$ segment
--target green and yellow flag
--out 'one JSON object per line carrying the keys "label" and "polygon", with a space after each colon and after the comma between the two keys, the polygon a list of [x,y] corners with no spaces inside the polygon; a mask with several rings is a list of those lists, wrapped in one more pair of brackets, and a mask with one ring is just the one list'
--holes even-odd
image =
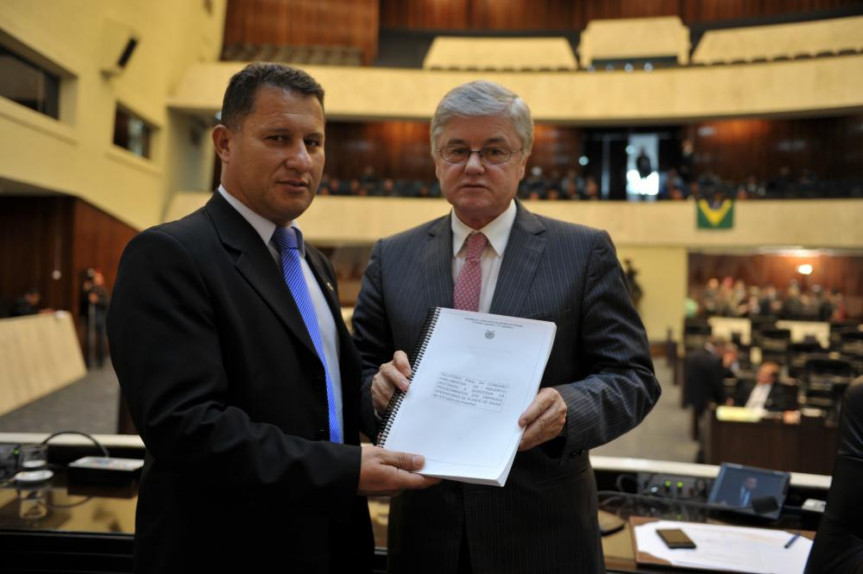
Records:
{"label": "green and yellow flag", "polygon": [[696,202],[697,229],[729,229],[733,228],[734,214],[734,201],[730,199],[723,200],[720,204],[713,206],[706,199],[701,199]]}

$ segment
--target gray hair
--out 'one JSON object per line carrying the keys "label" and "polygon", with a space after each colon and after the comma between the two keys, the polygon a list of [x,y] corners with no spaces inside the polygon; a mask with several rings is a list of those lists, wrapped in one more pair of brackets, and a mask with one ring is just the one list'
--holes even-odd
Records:
{"label": "gray hair", "polygon": [[454,117],[467,117],[500,116],[510,119],[522,145],[524,156],[528,155],[532,148],[534,137],[534,126],[529,107],[523,99],[510,90],[496,83],[484,80],[478,80],[461,85],[449,91],[438,105],[432,119],[430,132],[432,155],[435,155],[436,142],[447,123]]}

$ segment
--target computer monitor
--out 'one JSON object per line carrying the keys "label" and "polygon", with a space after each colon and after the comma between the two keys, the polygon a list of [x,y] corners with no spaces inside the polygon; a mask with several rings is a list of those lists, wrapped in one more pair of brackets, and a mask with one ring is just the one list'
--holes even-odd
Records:
{"label": "computer monitor", "polygon": [[790,485],[790,473],[726,463],[722,463],[719,474],[713,483],[707,503],[719,506],[727,506],[728,510],[745,514],[762,516],[766,518],[778,519]]}

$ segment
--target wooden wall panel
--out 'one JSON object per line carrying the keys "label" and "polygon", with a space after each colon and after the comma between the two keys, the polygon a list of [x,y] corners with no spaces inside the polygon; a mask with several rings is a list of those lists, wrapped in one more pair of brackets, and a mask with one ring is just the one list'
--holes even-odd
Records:
{"label": "wooden wall panel", "polygon": [[318,46],[352,46],[362,49],[365,64],[371,63],[377,55],[377,45],[379,9],[377,0],[228,0],[224,39],[225,44],[236,44]]}
{"label": "wooden wall panel", "polygon": [[535,128],[535,139],[532,153],[528,163],[528,168],[535,166],[541,167],[546,177],[553,176],[556,171],[562,177],[569,168],[578,168],[577,161],[583,152],[581,131],[577,128],[537,124]]}
{"label": "wooden wall panel", "polygon": [[825,118],[778,120],[747,119],[704,122],[686,129],[694,143],[696,158],[696,173],[712,171],[724,180],[742,181],[751,174],[764,181],[776,178],[782,166],[790,167],[792,177],[796,179],[805,170],[811,171],[820,179],[863,178],[863,115]]}
{"label": "wooden wall panel", "polygon": [[[42,294],[42,305],[51,308],[69,310],[77,319],[81,272],[89,267],[99,268],[103,271],[109,291],[114,281],[122,249],[136,232],[133,228],[77,198],[52,196],[24,196],[6,197],[0,196],[0,300],[7,306],[31,286],[39,288]],[[58,277],[52,276],[55,270],[60,272]]]}
{"label": "wooden wall panel", "polygon": [[[705,122],[681,128],[681,138],[690,137],[694,143],[696,158],[695,172],[699,175],[709,171],[730,182],[742,182],[751,174],[763,182],[777,178],[781,167],[788,166],[795,181],[804,171],[812,172],[819,180],[862,179],[863,173],[863,115],[826,118],[779,120],[733,120]],[[327,126],[327,173],[342,178],[359,177],[366,165],[372,166],[378,174],[399,179],[434,179],[434,169],[429,150],[427,122],[392,121],[359,123],[345,122],[329,122]],[[563,172],[576,165],[578,158],[585,153],[583,132],[580,128],[537,124],[534,150],[528,166],[539,165],[547,175],[556,170]],[[674,163],[666,160],[663,169]]]}
{"label": "wooden wall panel", "polygon": [[624,0],[591,0],[587,2],[579,3],[581,10],[579,17],[580,22],[585,26],[592,20],[597,19],[637,18],[671,16],[678,15],[682,18],[680,2],[676,0],[646,0],[635,2]]}
{"label": "wooden wall panel", "polygon": [[403,179],[434,180],[434,163],[430,154],[429,131],[429,122],[374,122],[364,123],[328,122],[326,138],[326,172],[330,175],[345,179],[355,178],[360,176],[366,166],[372,166],[379,176]]}
{"label": "wooden wall panel", "polygon": [[[72,296],[69,289],[71,272],[70,242],[72,198],[54,197],[0,197],[0,302],[5,310],[30,287],[37,287],[42,295],[41,306],[68,310],[72,303]],[[54,270],[61,272],[57,280],[51,276]]]}
{"label": "wooden wall panel", "polygon": [[861,7],[860,0],[766,0],[755,2],[748,0],[582,0],[576,3],[569,0],[550,0],[546,2],[535,2],[528,0],[381,0],[381,26],[389,28],[488,31],[517,30],[581,30],[593,19],[640,18],[678,15],[685,23],[709,23],[726,20],[757,19],[799,13],[810,13],[828,10]]}
{"label": "wooden wall panel", "polygon": [[[826,290],[838,289],[843,294],[849,316],[859,318],[863,317],[863,256],[843,255],[822,255],[818,254],[801,256],[772,254],[730,255],[691,253],[689,257],[689,293],[700,293],[708,280],[714,277],[721,280],[726,277],[743,280],[747,286],[754,285],[761,287],[770,283],[783,292],[793,278],[805,287],[820,286]],[[813,268],[812,274],[806,278],[797,272],[797,266],[809,263]]]}
{"label": "wooden wall panel", "polygon": [[380,27],[415,29],[446,29],[457,30],[468,29],[470,25],[468,0],[380,0]]}
{"label": "wooden wall panel", "polygon": [[811,13],[828,10],[859,7],[861,3],[857,0],[762,0],[755,2],[748,0],[681,0],[681,17],[686,22],[698,22],[705,23],[726,20],[734,20],[764,18],[789,14],[806,13]]}
{"label": "wooden wall panel", "polygon": [[[72,212],[72,268],[74,276],[71,286],[73,301],[78,302],[80,295],[82,272],[89,268],[102,270],[108,292],[112,290],[123,249],[138,231],[86,202],[75,199]],[[77,307],[74,312],[77,316]]]}
{"label": "wooden wall panel", "polygon": [[[326,148],[327,158],[325,171],[332,176],[348,179],[360,176],[366,166],[372,166],[379,176],[400,179],[433,181],[435,177],[429,139],[429,122],[374,122],[364,123],[328,122]],[[571,167],[576,167],[575,163],[582,153],[580,132],[577,128],[542,125],[536,125],[534,150],[528,164],[530,166],[539,165],[547,175],[556,170],[562,174]]]}

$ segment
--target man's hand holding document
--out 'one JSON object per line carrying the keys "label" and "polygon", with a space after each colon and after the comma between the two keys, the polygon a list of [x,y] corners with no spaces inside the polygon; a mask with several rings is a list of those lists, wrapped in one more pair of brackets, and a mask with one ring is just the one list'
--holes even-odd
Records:
{"label": "man's hand holding document", "polygon": [[[402,352],[397,352],[393,361],[382,366],[372,385],[372,397],[377,409],[388,403],[378,444],[388,449],[419,454],[425,456],[424,475],[472,483],[504,486],[525,430],[524,450],[547,440],[548,433],[558,434],[565,421],[566,411],[559,394],[550,388],[537,393],[556,332],[555,323],[442,308],[431,309],[417,350],[410,363]],[[388,397],[393,384],[397,389]]]}

